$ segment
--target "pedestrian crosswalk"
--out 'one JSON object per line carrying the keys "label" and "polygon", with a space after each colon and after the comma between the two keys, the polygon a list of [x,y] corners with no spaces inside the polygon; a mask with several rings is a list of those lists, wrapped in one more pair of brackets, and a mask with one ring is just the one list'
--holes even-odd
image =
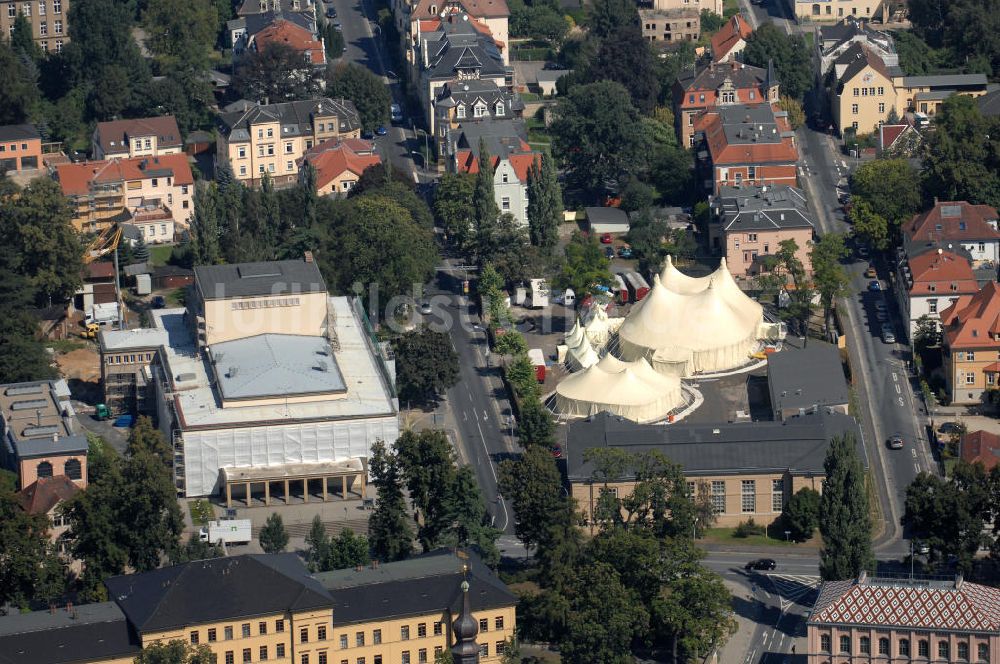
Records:
{"label": "pedestrian crosswalk", "polygon": [[770,589],[779,597],[781,611],[785,611],[795,603],[809,608],[815,601],[817,592],[821,582],[819,576],[802,575],[767,574]]}

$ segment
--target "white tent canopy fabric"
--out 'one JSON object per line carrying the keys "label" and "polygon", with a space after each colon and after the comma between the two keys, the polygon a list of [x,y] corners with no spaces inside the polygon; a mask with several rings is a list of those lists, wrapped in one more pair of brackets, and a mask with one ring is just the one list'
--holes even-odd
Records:
{"label": "white tent canopy fabric", "polygon": [[763,317],[762,307],[743,293],[736,284],[723,261],[713,274],[698,278],[690,277],[679,272],[668,258],[662,274],[654,276],[654,285],[648,295],[633,307],[619,330],[619,354],[626,360],[648,359],[655,370],[661,373],[680,376],[731,369],[746,363],[748,356],[758,345]]}
{"label": "white tent canopy fabric", "polygon": [[556,388],[556,409],[562,415],[574,417],[586,417],[605,411],[639,422],[650,422],[665,419],[671,411],[684,403],[679,377],[657,373],[644,358],[631,362],[625,362],[608,354],[596,364],[563,380]]}

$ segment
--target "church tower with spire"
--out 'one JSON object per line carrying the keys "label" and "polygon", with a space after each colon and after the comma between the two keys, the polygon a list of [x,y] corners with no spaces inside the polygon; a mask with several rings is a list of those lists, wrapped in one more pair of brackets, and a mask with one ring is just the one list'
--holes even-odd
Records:
{"label": "church tower with spire", "polygon": [[451,650],[454,664],[479,664],[479,647],[476,642],[476,637],[478,633],[478,624],[472,614],[469,595],[469,583],[464,579],[461,585],[462,595],[462,608],[460,613],[453,624],[453,630],[455,642]]}

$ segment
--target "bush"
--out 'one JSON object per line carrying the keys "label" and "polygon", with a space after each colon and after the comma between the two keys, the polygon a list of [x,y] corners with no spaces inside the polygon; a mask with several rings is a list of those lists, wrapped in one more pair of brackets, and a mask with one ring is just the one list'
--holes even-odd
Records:
{"label": "bush", "polygon": [[765,528],[755,522],[753,518],[751,518],[746,521],[740,523],[734,531],[734,537],[742,538],[746,538],[753,535],[763,535],[765,532]]}
{"label": "bush", "polygon": [[791,531],[790,537],[796,541],[803,541],[812,537],[815,530],[819,525],[819,520],[821,497],[817,491],[807,487],[802,489],[792,496],[785,508],[783,515],[786,529]]}

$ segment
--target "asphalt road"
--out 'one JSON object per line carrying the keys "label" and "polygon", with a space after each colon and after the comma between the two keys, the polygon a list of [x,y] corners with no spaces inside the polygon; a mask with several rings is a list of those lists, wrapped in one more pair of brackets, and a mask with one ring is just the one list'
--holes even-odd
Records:
{"label": "asphalt road", "polygon": [[[869,261],[854,257],[848,266],[852,295],[839,303],[847,329],[847,340],[854,368],[861,371],[857,381],[868,460],[881,497],[884,533],[877,543],[878,554],[904,555],[910,545],[900,539],[903,535],[899,520],[902,515],[906,488],[919,472],[935,472],[936,468],[923,427],[917,420],[918,403],[906,366],[910,358],[910,349],[901,343],[885,344],[880,337],[881,322],[877,318],[875,304],[880,301],[886,304],[890,320],[900,340],[904,325],[893,299],[884,292],[868,292],[864,273]],[[836,153],[830,136],[807,128],[798,131],[802,156],[802,178],[818,222],[817,233],[849,232],[850,226],[845,220],[836,197],[836,184],[852,167],[850,160]],[[885,441],[893,434],[900,434],[906,443],[903,450],[889,450]],[[878,265],[880,277],[887,276],[887,265]],[[882,286],[886,286],[886,279],[880,279]]]}

